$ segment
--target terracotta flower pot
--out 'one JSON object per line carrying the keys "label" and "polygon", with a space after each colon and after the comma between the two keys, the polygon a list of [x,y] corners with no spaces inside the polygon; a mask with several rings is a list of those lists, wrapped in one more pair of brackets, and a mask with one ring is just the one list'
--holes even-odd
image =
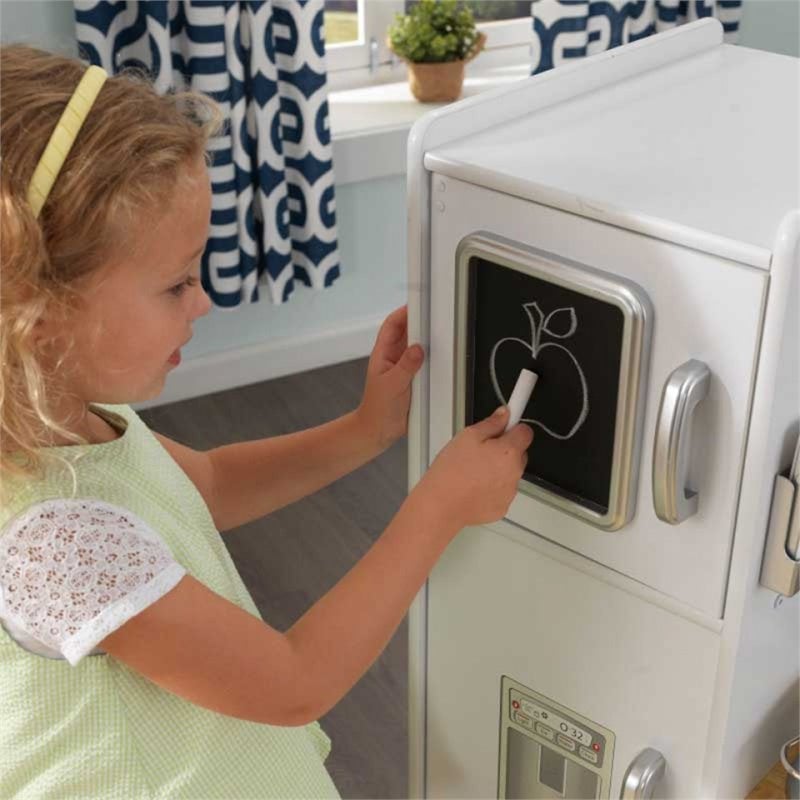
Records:
{"label": "terracotta flower pot", "polygon": [[[467,59],[447,62],[411,62],[401,56],[397,56],[407,64],[409,85],[412,93],[419,102],[447,102],[456,100],[461,94],[463,84],[465,65],[476,57],[483,48],[487,37],[484,33],[480,33]],[[387,43],[391,50],[391,43]]]}

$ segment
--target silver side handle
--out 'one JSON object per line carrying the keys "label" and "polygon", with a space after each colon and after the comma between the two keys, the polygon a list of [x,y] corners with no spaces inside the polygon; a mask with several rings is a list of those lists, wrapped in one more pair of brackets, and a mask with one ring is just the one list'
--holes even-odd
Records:
{"label": "silver side handle", "polygon": [[666,765],[666,761],[660,752],[652,748],[646,748],[636,756],[629,766],[623,779],[620,796],[621,800],[646,800],[653,797],[654,793],[664,774]]}
{"label": "silver side handle", "polygon": [[800,591],[800,555],[798,551],[800,539],[800,490],[790,478],[780,474],[775,477],[765,548],[760,577],[760,584],[786,597],[792,597]]}
{"label": "silver side handle", "polygon": [[705,363],[692,359],[673,371],[665,384],[661,399],[656,426],[652,471],[653,502],[656,515],[663,521],[676,525],[696,513],[698,506],[698,494],[687,487],[688,458],[690,449],[689,433],[693,412],[700,401],[706,397],[710,382],[710,371]]}

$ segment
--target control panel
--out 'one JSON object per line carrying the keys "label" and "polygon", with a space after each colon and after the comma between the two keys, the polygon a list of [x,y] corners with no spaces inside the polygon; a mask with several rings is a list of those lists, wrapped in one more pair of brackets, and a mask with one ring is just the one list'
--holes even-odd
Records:
{"label": "control panel", "polygon": [[501,681],[501,717],[498,798],[608,798],[614,742],[613,732],[549,698],[504,675]]}

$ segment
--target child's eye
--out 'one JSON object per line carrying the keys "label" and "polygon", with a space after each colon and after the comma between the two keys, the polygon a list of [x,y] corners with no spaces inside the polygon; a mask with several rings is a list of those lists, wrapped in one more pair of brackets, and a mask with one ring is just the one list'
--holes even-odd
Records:
{"label": "child's eye", "polygon": [[197,284],[197,279],[193,276],[189,276],[186,280],[170,288],[169,291],[172,295],[176,296],[181,296],[187,287],[191,287]]}

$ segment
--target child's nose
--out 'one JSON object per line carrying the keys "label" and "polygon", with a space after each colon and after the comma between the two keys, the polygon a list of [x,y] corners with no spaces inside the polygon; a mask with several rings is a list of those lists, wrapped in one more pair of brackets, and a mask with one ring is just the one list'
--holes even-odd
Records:
{"label": "child's nose", "polygon": [[193,319],[208,314],[212,305],[210,297],[208,295],[200,285],[198,285],[198,290],[197,297],[194,308]]}

